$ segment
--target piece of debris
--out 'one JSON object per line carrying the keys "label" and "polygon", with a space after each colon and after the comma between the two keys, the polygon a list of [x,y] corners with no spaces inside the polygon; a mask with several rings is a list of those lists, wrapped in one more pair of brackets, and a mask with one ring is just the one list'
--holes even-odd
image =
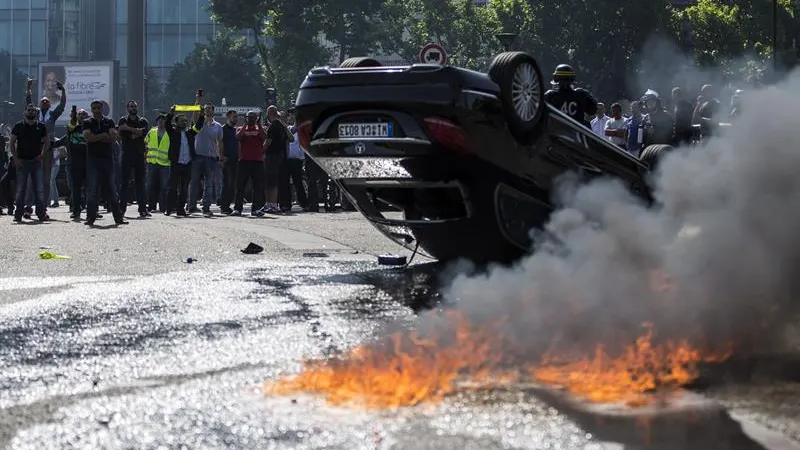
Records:
{"label": "piece of debris", "polygon": [[50,252],[47,251],[43,251],[39,253],[39,258],[42,259],[71,259],[71,257],[69,256],[64,255],[60,255]]}
{"label": "piece of debris", "polygon": [[378,264],[380,265],[401,266],[407,264],[407,259],[405,256],[397,255],[378,255]]}
{"label": "piece of debris", "polygon": [[264,248],[252,242],[250,242],[247,247],[246,247],[240,251],[244,254],[258,254],[262,252],[263,252]]}
{"label": "piece of debris", "polygon": [[186,259],[186,263],[191,264],[194,262],[198,261],[197,260],[191,257],[190,257]]}
{"label": "piece of debris", "polygon": [[311,257],[322,258],[330,256],[326,253],[322,252],[306,252],[301,255],[304,257]]}

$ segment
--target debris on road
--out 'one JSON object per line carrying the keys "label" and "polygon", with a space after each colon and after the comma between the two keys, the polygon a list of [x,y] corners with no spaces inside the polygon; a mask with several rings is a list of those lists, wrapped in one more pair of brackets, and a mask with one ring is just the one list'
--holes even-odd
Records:
{"label": "debris on road", "polygon": [[246,247],[240,251],[244,254],[258,254],[264,251],[264,248],[252,242],[250,242],[247,247]]}
{"label": "debris on road", "polygon": [[191,257],[190,257],[186,259],[186,263],[191,264],[194,262],[198,261],[197,260]]}
{"label": "debris on road", "polygon": [[43,252],[39,252],[39,258],[47,260],[52,259],[71,259],[71,257],[70,256],[54,254],[54,253],[46,251],[41,251]]}
{"label": "debris on road", "polygon": [[378,264],[381,265],[402,266],[407,264],[407,257],[399,255],[388,255],[378,255]]}

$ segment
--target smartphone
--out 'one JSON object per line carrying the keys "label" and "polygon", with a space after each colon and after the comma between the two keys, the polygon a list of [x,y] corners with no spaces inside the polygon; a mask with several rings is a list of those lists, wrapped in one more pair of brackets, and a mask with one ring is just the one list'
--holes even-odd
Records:
{"label": "smartphone", "polygon": [[72,113],[77,113],[77,109],[76,105],[73,105],[71,109]]}
{"label": "smartphone", "polygon": [[202,97],[203,95],[203,89],[198,89],[197,92],[197,97]]}

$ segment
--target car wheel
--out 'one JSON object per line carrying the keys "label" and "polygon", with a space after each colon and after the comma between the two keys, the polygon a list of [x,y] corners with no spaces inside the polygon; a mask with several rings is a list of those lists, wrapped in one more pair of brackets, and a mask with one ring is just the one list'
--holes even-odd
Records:
{"label": "car wheel", "polygon": [[496,56],[491,64],[488,72],[489,76],[500,88],[500,97],[504,113],[510,129],[515,138],[520,142],[525,143],[535,136],[535,132],[542,121],[543,114],[546,108],[544,102],[544,84],[542,74],[537,62],[532,56],[524,52],[505,52]]}
{"label": "car wheel", "polygon": [[641,161],[649,166],[650,170],[655,170],[660,162],[666,154],[674,150],[673,146],[665,144],[653,144],[644,148],[639,157]]}
{"label": "car wheel", "polygon": [[371,67],[381,67],[382,65],[380,62],[372,58],[366,57],[354,57],[352,58],[348,58],[340,64],[341,69],[342,68]]}

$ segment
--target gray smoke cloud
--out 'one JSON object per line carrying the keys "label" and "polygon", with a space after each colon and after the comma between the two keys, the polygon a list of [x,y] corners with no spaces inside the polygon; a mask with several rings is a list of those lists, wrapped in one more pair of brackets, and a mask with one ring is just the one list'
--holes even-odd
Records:
{"label": "gray smoke cloud", "polygon": [[[600,180],[580,186],[566,179],[558,193],[562,208],[553,214],[546,228],[554,238],[540,237],[534,252],[512,267],[495,267],[482,274],[463,274],[455,278],[444,296],[478,323],[505,318],[506,337],[520,344],[520,350],[538,356],[556,340],[588,350],[598,344],[627,344],[643,333],[642,323],[651,322],[660,337],[691,339],[695,344],[718,348],[733,341],[752,351],[777,349],[787,324],[798,321],[800,246],[800,73],[795,73],[779,85],[746,93],[743,113],[724,137],[715,138],[705,147],[678,149],[667,157],[653,178],[657,203],[653,206],[646,205],[614,180]],[[671,276],[671,290],[654,289],[653,278],[659,268]]]}

